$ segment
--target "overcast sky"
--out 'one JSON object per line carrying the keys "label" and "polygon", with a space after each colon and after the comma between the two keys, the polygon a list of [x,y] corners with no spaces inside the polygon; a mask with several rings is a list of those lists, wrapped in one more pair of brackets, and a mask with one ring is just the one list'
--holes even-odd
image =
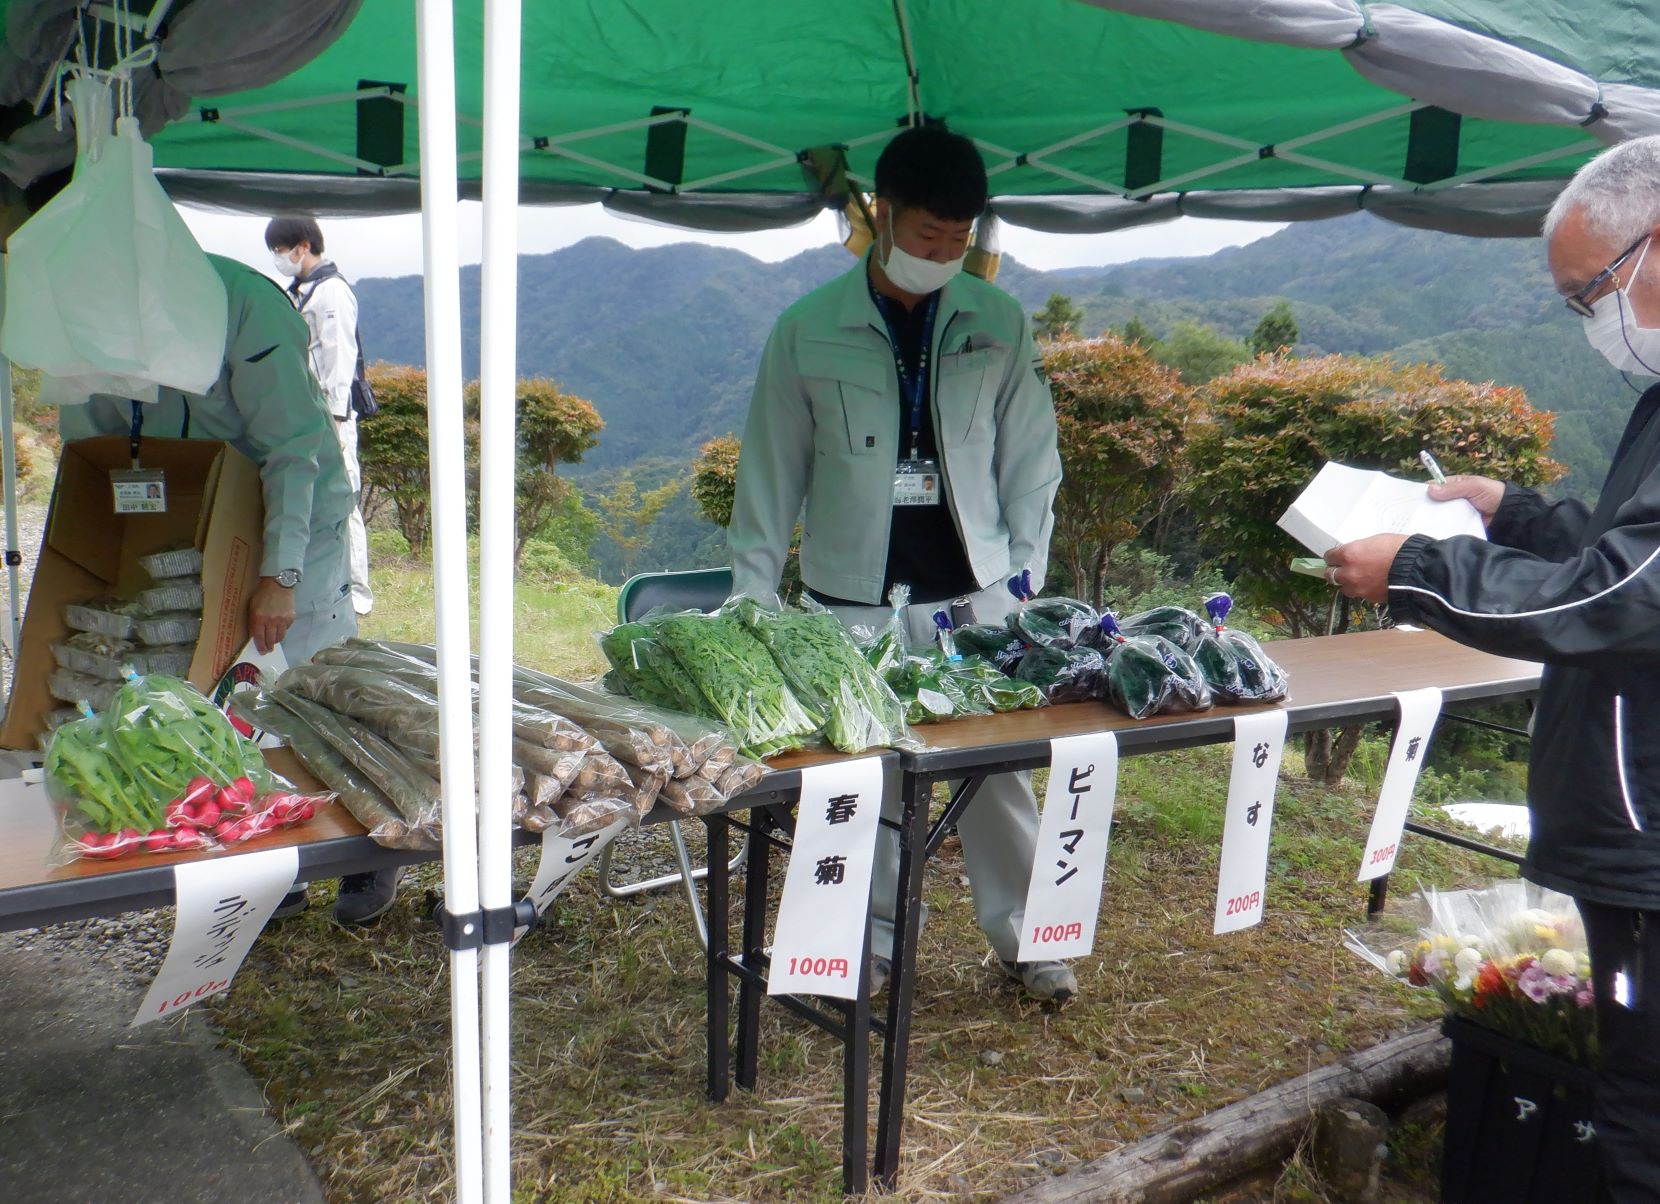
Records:
{"label": "overcast sky", "polygon": [[[692,241],[736,248],[762,260],[777,261],[838,239],[834,217],[827,213],[805,225],[777,231],[727,235],[708,234],[618,217],[597,205],[524,208],[520,209],[520,251],[525,254],[546,253],[593,236],[606,236],[638,248]],[[1003,250],[1027,265],[1045,270],[1108,264],[1155,256],[1198,256],[1256,240],[1284,227],[1279,224],[1183,218],[1167,223],[1104,235],[1049,235],[1003,225]],[[422,256],[419,215],[327,220],[322,223],[328,255],[349,279],[420,274]],[[270,271],[270,260],[263,243],[264,218],[228,214],[180,206],[186,220],[205,250],[239,259]],[[478,263],[482,249],[480,204],[462,203],[462,262]]]}

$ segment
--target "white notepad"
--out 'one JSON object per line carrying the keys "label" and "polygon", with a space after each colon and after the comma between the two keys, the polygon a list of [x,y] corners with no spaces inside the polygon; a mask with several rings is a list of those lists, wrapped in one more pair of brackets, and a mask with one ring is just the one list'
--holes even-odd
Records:
{"label": "white notepad", "polygon": [[1280,527],[1318,557],[1340,544],[1378,534],[1423,534],[1437,539],[1466,534],[1485,539],[1485,530],[1479,512],[1465,498],[1442,502],[1429,499],[1427,483],[1404,480],[1380,472],[1327,463],[1277,523]]}

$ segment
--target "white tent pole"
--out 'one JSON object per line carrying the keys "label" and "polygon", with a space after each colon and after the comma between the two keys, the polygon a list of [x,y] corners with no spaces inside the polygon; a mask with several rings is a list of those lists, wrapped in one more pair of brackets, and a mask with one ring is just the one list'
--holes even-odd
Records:
{"label": "white tent pole", "polygon": [[[440,718],[444,881],[447,913],[476,916],[478,895],[474,786],[469,589],[465,519],[465,466],[462,395],[458,185],[456,161],[454,32],[452,0],[417,0],[419,138],[420,142],[429,447],[433,549]],[[451,1010],[456,1199],[461,1204],[480,1204],[483,1198],[482,1124],[477,943],[451,939]]]}
{"label": "white tent pole", "polygon": [[19,653],[22,618],[22,600],[20,596],[20,569],[9,553],[22,551],[19,546],[18,489],[15,438],[13,371],[10,361],[0,357],[0,441],[0,466],[3,470],[5,489],[5,528],[7,559],[9,632],[5,633],[14,662]]}
{"label": "white tent pole", "polygon": [[[516,443],[517,230],[520,148],[521,0],[486,0],[484,11],[483,250],[481,273],[480,396],[480,648],[479,687],[481,804],[479,818],[480,901],[486,916],[511,907],[511,771]],[[509,966],[511,947],[507,940],[489,937],[483,949],[483,1062],[486,1201],[507,1204],[511,1191],[510,1032]]]}

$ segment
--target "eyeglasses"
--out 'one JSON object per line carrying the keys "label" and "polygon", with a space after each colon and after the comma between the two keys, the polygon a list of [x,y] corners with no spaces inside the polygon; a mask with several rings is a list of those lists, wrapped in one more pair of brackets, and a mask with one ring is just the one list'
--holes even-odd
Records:
{"label": "eyeglasses", "polygon": [[1650,232],[1641,236],[1611,262],[1582,289],[1565,298],[1565,303],[1570,311],[1583,318],[1594,317],[1592,298],[1611,280],[1615,280],[1615,274],[1650,237]]}

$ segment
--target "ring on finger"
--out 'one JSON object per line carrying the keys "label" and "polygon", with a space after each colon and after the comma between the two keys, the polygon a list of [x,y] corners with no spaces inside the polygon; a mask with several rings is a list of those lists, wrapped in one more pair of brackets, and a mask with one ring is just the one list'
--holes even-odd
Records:
{"label": "ring on finger", "polygon": [[1335,586],[1339,584],[1337,577],[1338,575],[1338,568],[1329,566],[1326,572],[1326,577],[1328,584]]}

